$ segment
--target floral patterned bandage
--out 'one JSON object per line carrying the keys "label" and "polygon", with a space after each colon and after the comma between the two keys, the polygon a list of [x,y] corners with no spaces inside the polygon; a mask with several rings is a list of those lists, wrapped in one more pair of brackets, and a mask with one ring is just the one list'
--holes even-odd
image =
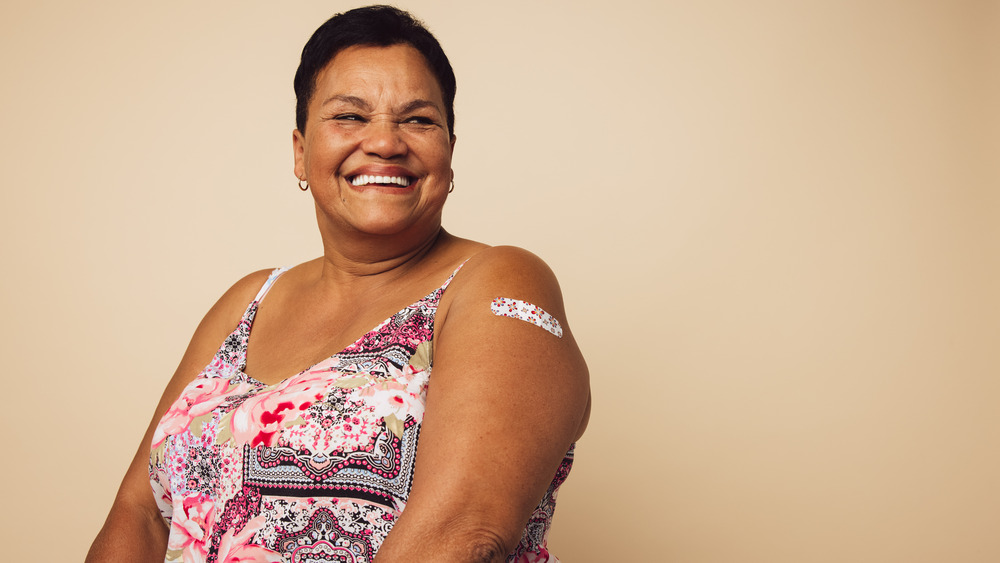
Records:
{"label": "floral patterned bandage", "polygon": [[544,329],[561,339],[563,332],[559,321],[541,308],[528,302],[509,298],[499,297],[493,300],[491,304],[491,310],[495,315],[519,319],[531,323]]}

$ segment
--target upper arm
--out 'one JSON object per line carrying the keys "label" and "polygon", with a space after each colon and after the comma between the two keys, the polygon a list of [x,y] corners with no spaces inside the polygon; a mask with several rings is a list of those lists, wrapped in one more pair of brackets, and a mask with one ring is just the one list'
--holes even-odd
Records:
{"label": "upper arm", "polygon": [[[550,269],[537,257],[517,248],[492,248],[470,260],[450,288],[436,327],[433,372],[428,388],[411,495],[398,525],[424,528],[432,533],[435,526],[468,526],[496,536],[503,546],[517,540],[528,517],[542,498],[570,444],[578,438],[585,425],[590,396],[587,367],[569,329],[558,285]],[[525,320],[495,315],[490,309],[493,299],[501,297],[526,301],[551,314],[563,326],[562,338]]]}
{"label": "upper arm", "polygon": [[[151,440],[156,427],[163,415],[184,389],[210,361],[225,338],[236,326],[244,310],[267,277],[269,270],[262,270],[246,276],[231,287],[212,307],[199,324],[176,370],[165,388],[135,455],[124,477],[108,518],[95,546],[106,536],[124,537],[137,532],[123,526],[135,526],[134,515],[142,514],[148,522],[158,521],[162,524],[149,483],[148,468]],[[164,547],[166,535],[164,531],[163,536]]]}

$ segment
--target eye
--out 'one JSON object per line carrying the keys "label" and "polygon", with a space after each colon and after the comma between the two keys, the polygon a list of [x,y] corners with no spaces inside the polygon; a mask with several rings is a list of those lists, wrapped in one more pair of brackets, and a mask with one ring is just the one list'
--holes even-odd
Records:
{"label": "eye", "polygon": [[423,125],[433,125],[435,124],[434,120],[428,117],[420,116],[413,116],[404,120],[403,123]]}
{"label": "eye", "polygon": [[363,122],[364,120],[361,116],[351,113],[347,113],[343,114],[334,115],[333,119],[337,121],[348,121]]}

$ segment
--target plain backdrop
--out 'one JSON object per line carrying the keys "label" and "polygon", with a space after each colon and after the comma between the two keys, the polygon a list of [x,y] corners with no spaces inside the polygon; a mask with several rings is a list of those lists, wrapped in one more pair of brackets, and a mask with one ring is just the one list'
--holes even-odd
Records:
{"label": "plain backdrop", "polygon": [[[445,226],[459,236],[528,248],[545,259],[561,278],[571,324],[591,367],[594,405],[589,431],[578,445],[576,465],[560,497],[550,546],[565,562],[994,562],[1000,560],[1000,298],[1000,2],[968,0],[444,1],[401,2],[426,22],[448,51],[458,76],[456,185],[446,209]],[[0,5],[0,318],[3,366],[0,536],[6,561],[80,561],[103,519],[162,390],[202,314],[231,283],[252,270],[301,262],[321,251],[309,194],[299,192],[292,174],[293,75],[304,40],[328,16],[359,4],[328,1],[7,1]]]}

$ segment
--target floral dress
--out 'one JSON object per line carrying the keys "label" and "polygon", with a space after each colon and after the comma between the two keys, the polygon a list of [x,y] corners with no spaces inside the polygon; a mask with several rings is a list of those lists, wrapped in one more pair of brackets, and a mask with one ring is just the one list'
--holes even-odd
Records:
{"label": "floral dress", "polygon": [[[158,424],[151,444],[150,480],[160,511],[170,527],[166,562],[196,563],[275,562],[293,563],[370,562],[404,508],[409,494],[427,387],[432,368],[431,349],[434,318],[440,298],[458,269],[436,290],[387,319],[339,353],[275,385],[266,385],[244,374],[248,338],[259,303],[284,269],[275,269],[207,367],[184,390]],[[545,547],[558,488],[568,474],[574,456],[571,448],[527,525],[520,543],[507,561],[528,562],[557,561]]]}

